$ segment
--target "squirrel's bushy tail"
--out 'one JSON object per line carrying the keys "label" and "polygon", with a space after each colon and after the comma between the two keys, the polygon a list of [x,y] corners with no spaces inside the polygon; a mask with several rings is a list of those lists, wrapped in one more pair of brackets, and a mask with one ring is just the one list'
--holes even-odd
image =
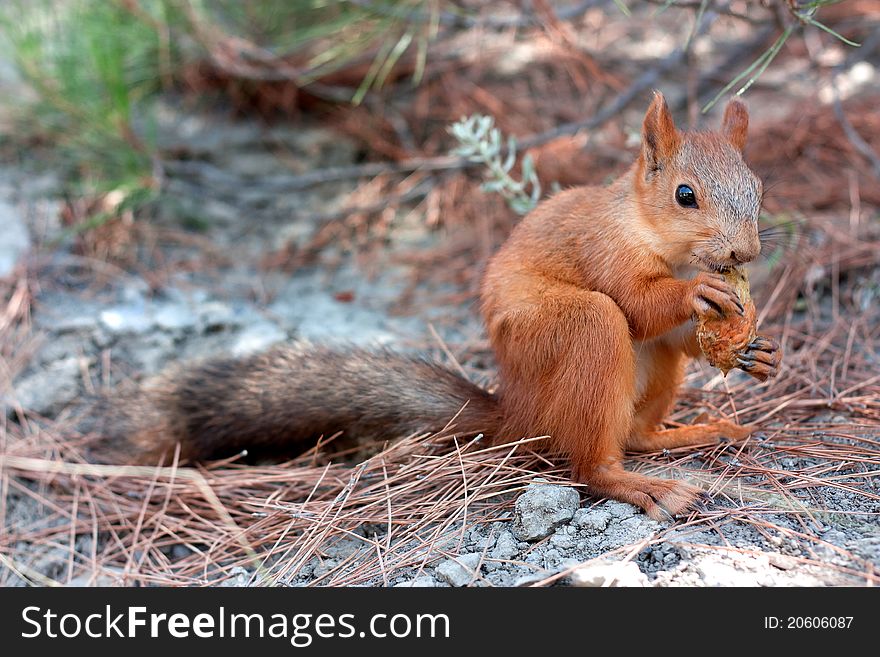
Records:
{"label": "squirrel's bushy tail", "polygon": [[501,421],[497,398],[448,369],[419,357],[351,347],[336,348],[295,342],[242,358],[219,359],[170,369],[132,390],[102,399],[92,410],[86,429],[100,436],[90,453],[94,460],[122,463],[157,463],[163,456],[167,463],[179,442],[181,459],[196,460],[228,456],[244,450],[257,455],[297,454],[314,446],[321,435],[326,439],[340,431],[350,437],[394,438],[420,431],[439,431],[453,420],[456,432],[495,434]]}

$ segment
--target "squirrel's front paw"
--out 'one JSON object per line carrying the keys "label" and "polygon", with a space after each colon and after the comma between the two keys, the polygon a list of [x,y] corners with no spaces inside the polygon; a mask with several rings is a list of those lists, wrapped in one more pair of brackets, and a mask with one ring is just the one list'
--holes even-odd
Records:
{"label": "squirrel's front paw", "polygon": [[760,381],[765,381],[776,376],[782,359],[782,350],[779,344],[772,338],[764,336],[757,336],[746,348],[737,355],[737,367]]}
{"label": "squirrel's front paw", "polygon": [[693,285],[691,289],[690,302],[694,312],[699,317],[721,318],[727,316],[744,314],[744,308],[731,284],[720,274],[701,272],[693,280]]}

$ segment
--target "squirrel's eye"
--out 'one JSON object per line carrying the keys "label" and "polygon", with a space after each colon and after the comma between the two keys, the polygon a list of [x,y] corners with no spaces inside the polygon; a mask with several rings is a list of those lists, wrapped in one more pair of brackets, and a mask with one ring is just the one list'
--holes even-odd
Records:
{"label": "squirrel's eye", "polygon": [[691,208],[698,208],[695,193],[691,187],[687,185],[679,185],[676,190],[676,200],[682,207]]}

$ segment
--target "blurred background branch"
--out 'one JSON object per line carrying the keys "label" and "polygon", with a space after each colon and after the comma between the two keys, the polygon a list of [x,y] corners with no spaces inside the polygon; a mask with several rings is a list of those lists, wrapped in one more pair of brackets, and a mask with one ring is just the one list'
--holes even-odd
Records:
{"label": "blurred background branch", "polygon": [[[644,62],[644,70],[625,86],[616,80],[615,91],[594,112],[518,137],[524,150],[603,125],[677,68],[686,67],[692,120],[699,103],[705,112],[729,93],[743,94],[761,78],[791,39],[819,32],[853,49],[847,60],[859,58],[858,43],[845,35],[867,26],[839,11],[826,20],[822,12],[841,4],[833,0],[738,2],[655,0],[627,5],[603,0],[571,2],[453,2],[449,0],[334,0],[327,2],[272,0],[244,3],[227,0],[8,0],[0,11],[0,22],[19,69],[36,94],[23,108],[19,136],[51,145],[65,167],[72,194],[89,198],[115,193],[110,213],[104,203],[94,204],[96,214],[108,217],[119,210],[149,208],[167,189],[168,176],[209,177],[208,167],[157,144],[156,99],[212,95],[233,104],[249,103],[268,116],[334,112],[334,108],[367,104],[370,114],[392,122],[399,138],[398,157],[378,159],[359,165],[311,171],[285,181],[284,191],[338,180],[412,171],[445,171],[472,165],[464,159],[449,158],[444,151],[413,138],[404,107],[414,99],[413,87],[471,65],[483,30],[546,34],[599,76],[602,54],[574,35],[585,20],[612,20],[615,30],[629,21],[624,12],[646,8],[652,18],[674,18],[689,28],[669,53]],[[722,61],[704,64],[692,46],[709,32],[719,16],[745,26]]]}

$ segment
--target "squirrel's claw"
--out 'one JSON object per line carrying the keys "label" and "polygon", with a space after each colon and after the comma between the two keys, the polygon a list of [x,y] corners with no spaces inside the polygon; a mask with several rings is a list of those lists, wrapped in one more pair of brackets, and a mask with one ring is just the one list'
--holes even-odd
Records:
{"label": "squirrel's claw", "polygon": [[782,357],[782,349],[774,339],[764,336],[758,336],[747,345],[744,350],[737,355],[737,361],[738,367],[760,381],[765,381],[776,376]]}
{"label": "squirrel's claw", "polygon": [[715,316],[720,319],[726,316],[736,314],[743,316],[745,312],[745,308],[731,285],[721,275],[701,273],[694,280],[692,303],[694,310],[699,317],[708,315]]}

